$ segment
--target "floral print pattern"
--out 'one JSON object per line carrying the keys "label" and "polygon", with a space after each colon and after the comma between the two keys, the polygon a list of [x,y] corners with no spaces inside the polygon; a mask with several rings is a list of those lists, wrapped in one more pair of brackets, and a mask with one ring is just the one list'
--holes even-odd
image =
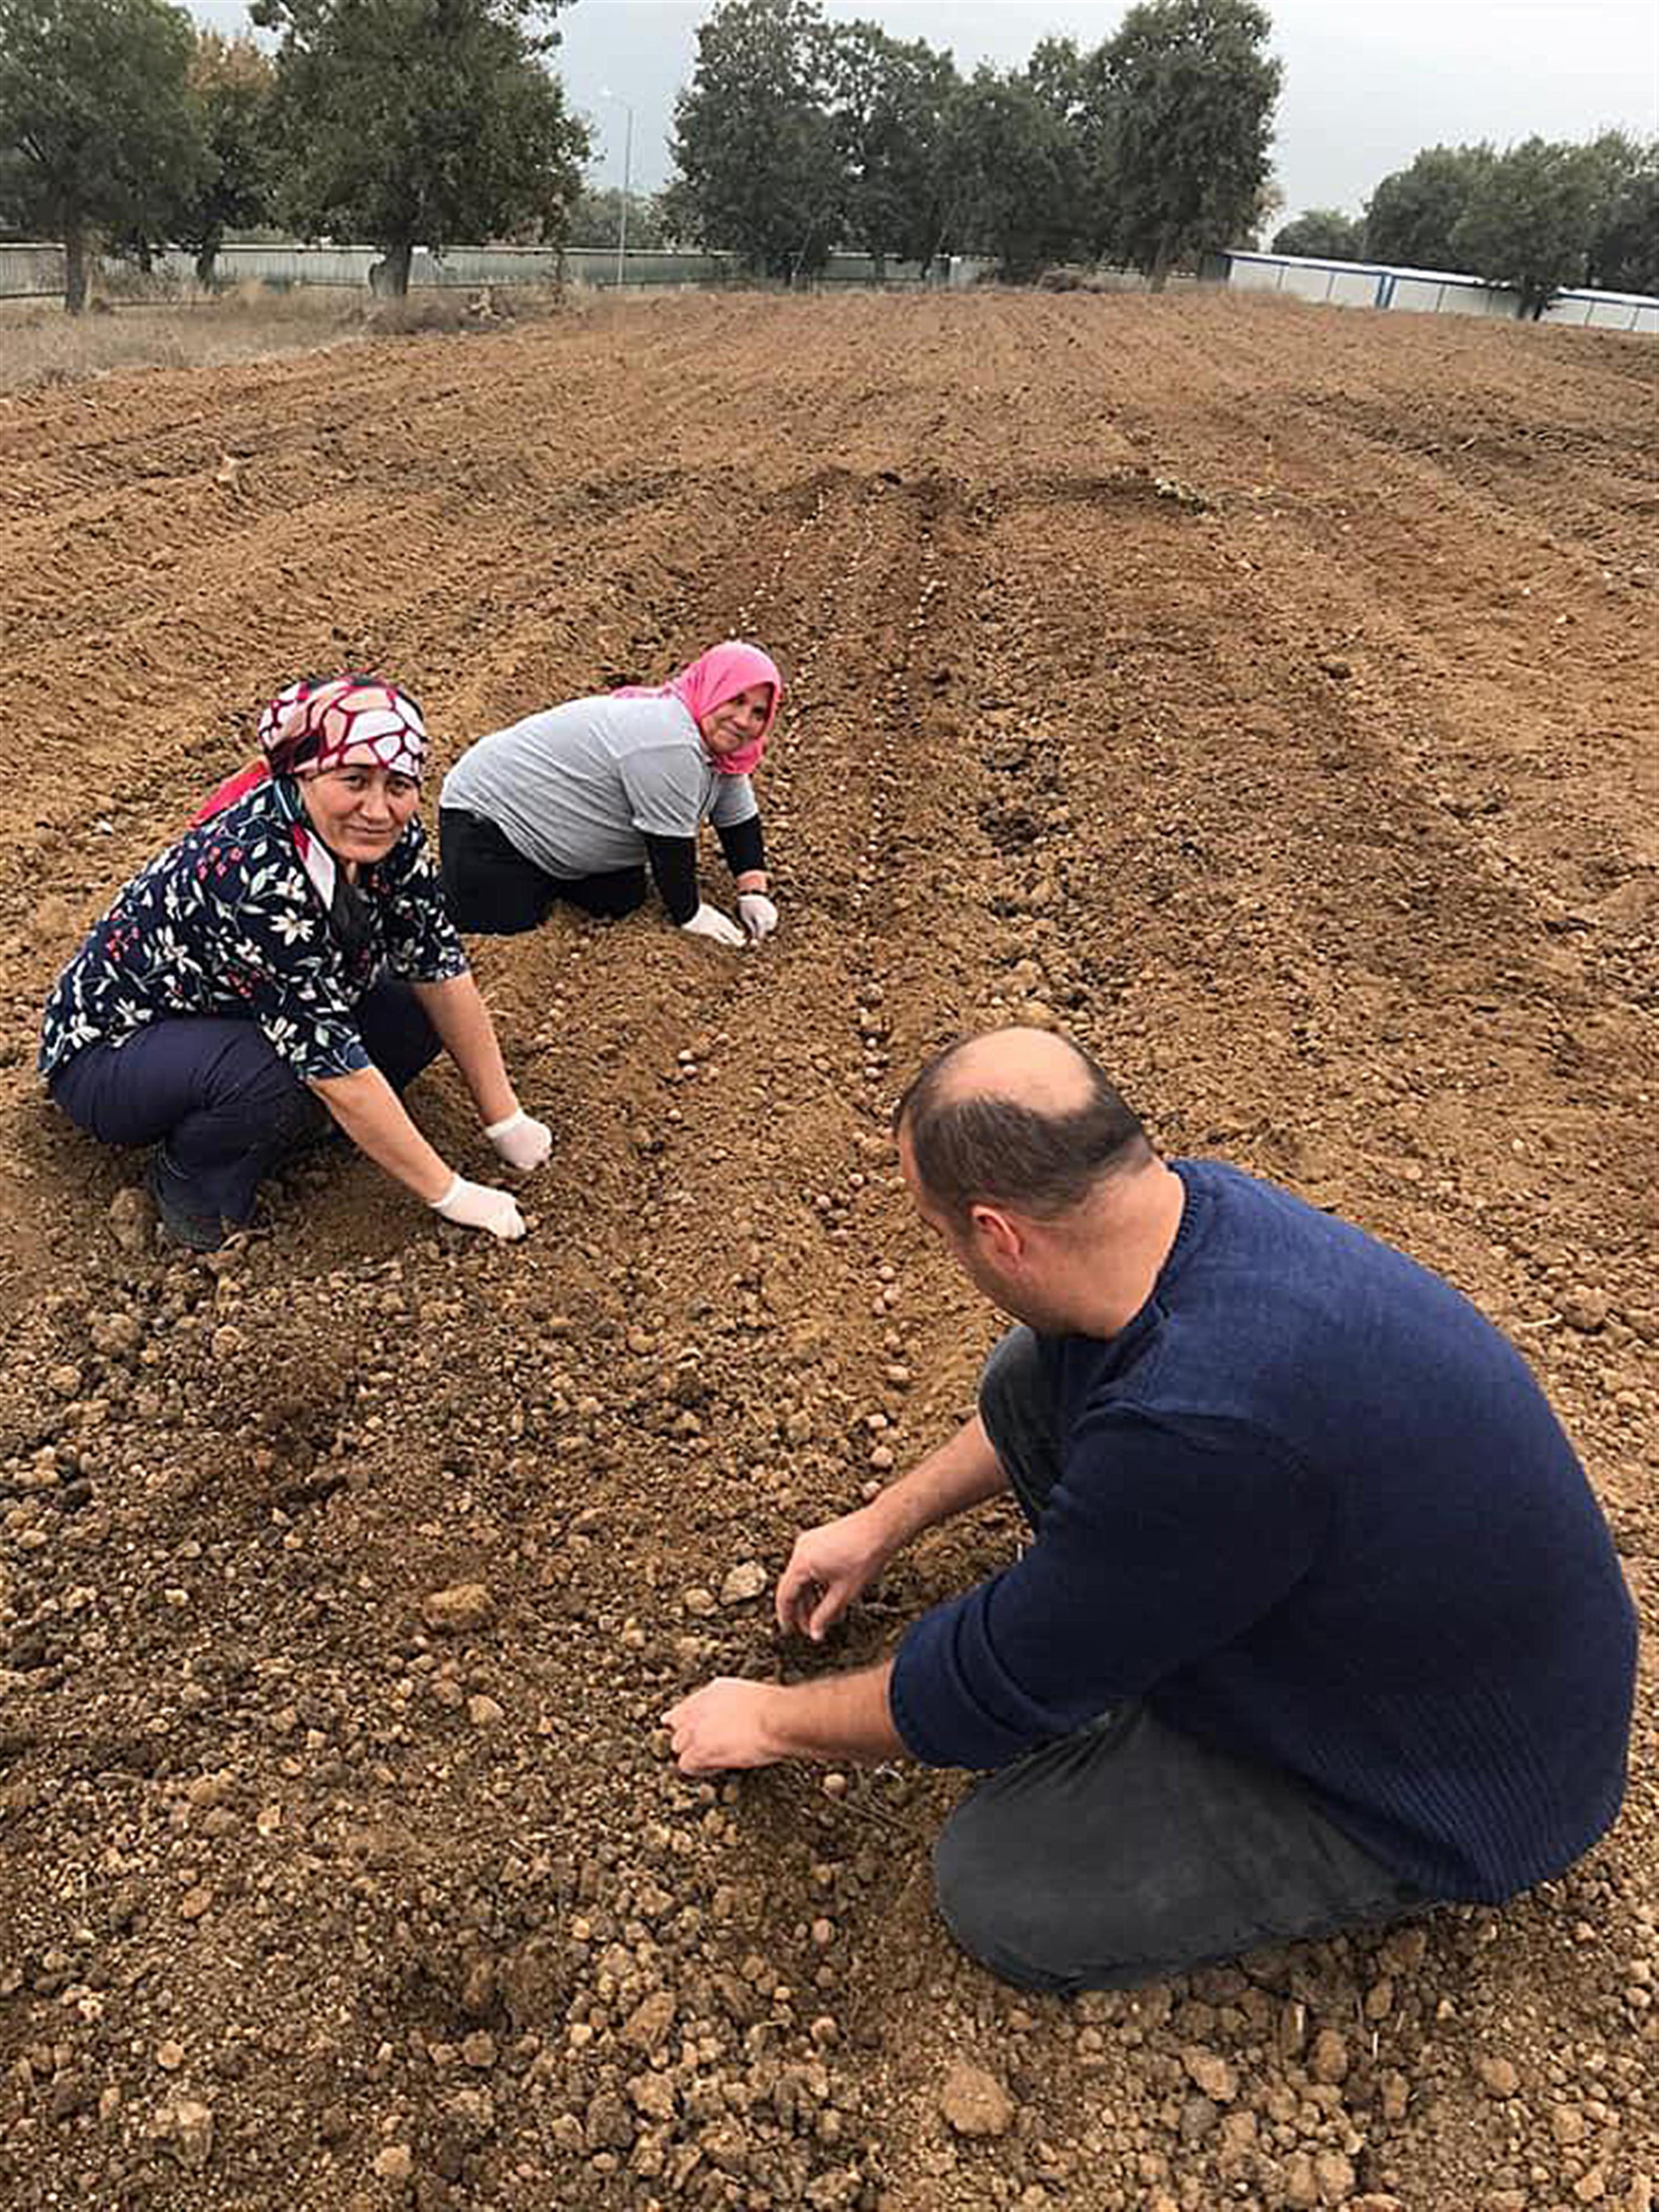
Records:
{"label": "floral print pattern", "polygon": [[115,1048],[151,1021],[194,1016],[252,1019],[296,1078],[305,1082],[352,1073],[370,1065],[357,1027],[356,1005],[388,969],[413,982],[441,982],[467,971],[465,953],[445,905],[438,872],[420,823],[413,820],[386,860],[360,870],[356,884],[368,922],[362,947],[349,953],[336,933],[302,863],[296,835],[305,825],[303,806],[290,779],[265,781],[223,811],[198,824],[133,877],[92,930],[58,980],[45,1012],[38,1070],[49,1079],[84,1047],[100,1042]]}

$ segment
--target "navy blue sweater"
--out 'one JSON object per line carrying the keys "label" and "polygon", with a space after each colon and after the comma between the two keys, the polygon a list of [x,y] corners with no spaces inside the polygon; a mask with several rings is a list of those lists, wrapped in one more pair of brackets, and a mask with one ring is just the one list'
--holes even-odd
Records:
{"label": "navy blue sweater", "polygon": [[1177,1237],[1146,1306],[1116,1337],[1042,1339],[1063,1469],[1034,1544],[1015,1565],[917,1621],[899,1647],[890,1692],[895,1721],[913,1753],[933,1764],[992,1768],[1134,1696],[1192,1736],[1300,1777],[1336,1823],[1396,1873],[1439,1898],[1495,1900],[1564,1869],[1610,1825],[1622,1797],[1635,1669],[1635,1619],[1608,1531],[1574,1453],[1519,1354],[1458,1292],[1399,1254],[1281,1191],[1216,1163],[1176,1162],[1187,1198]]}

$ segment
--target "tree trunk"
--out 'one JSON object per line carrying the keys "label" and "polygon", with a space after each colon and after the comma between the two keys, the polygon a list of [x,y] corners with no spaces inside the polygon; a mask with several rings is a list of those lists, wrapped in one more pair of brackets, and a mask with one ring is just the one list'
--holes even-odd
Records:
{"label": "tree trunk", "polygon": [[216,257],[222,242],[222,233],[216,229],[209,234],[203,241],[195,260],[195,272],[197,282],[205,289],[213,286],[216,280]]}
{"label": "tree trunk", "polygon": [[1149,274],[1149,289],[1154,293],[1161,293],[1165,288],[1174,257],[1167,239],[1160,239],[1153,257],[1152,265]]}
{"label": "tree trunk", "polygon": [[88,234],[84,221],[76,213],[67,216],[64,222],[65,283],[64,303],[67,313],[78,316],[87,309],[88,289]]}
{"label": "tree trunk", "polygon": [[399,299],[407,297],[413,253],[412,241],[404,240],[386,244],[383,258],[370,268],[371,289],[382,295]]}
{"label": "tree trunk", "polygon": [[884,286],[886,279],[886,257],[884,252],[878,252],[872,254],[872,282],[878,287]]}

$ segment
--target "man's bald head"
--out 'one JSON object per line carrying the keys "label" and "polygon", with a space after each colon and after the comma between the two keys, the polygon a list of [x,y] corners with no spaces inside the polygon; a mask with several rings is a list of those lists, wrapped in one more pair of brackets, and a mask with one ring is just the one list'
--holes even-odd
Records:
{"label": "man's bald head", "polygon": [[1045,1030],[1008,1028],[961,1040],[934,1057],[915,1079],[899,1103],[894,1125],[908,1143],[918,1181],[929,1200],[959,1225],[965,1225],[975,1204],[1004,1206],[1041,1219],[1056,1220],[1085,1202],[1108,1175],[1146,1164],[1152,1156],[1140,1123],[1093,1060],[1069,1040]]}

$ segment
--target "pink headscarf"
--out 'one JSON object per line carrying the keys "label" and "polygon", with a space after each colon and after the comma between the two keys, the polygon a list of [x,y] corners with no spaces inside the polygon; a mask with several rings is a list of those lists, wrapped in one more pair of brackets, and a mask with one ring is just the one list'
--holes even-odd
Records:
{"label": "pink headscarf", "polygon": [[724,756],[708,755],[713,766],[723,775],[748,775],[758,765],[778,714],[786,687],[774,660],[757,646],[740,641],[725,641],[693,659],[661,686],[623,686],[608,695],[612,697],[672,696],[680,701],[700,727],[704,716],[744,690],[762,684],[770,687],[771,698],[766,720],[758,736],[749,744]]}
{"label": "pink headscarf", "polygon": [[221,783],[192,819],[191,827],[223,810],[274,775],[312,775],[344,766],[377,768],[420,780],[426,741],[424,724],[416,702],[396,686],[370,677],[345,676],[328,680],[302,679],[287,687],[262,710],[257,731],[264,757]]}

